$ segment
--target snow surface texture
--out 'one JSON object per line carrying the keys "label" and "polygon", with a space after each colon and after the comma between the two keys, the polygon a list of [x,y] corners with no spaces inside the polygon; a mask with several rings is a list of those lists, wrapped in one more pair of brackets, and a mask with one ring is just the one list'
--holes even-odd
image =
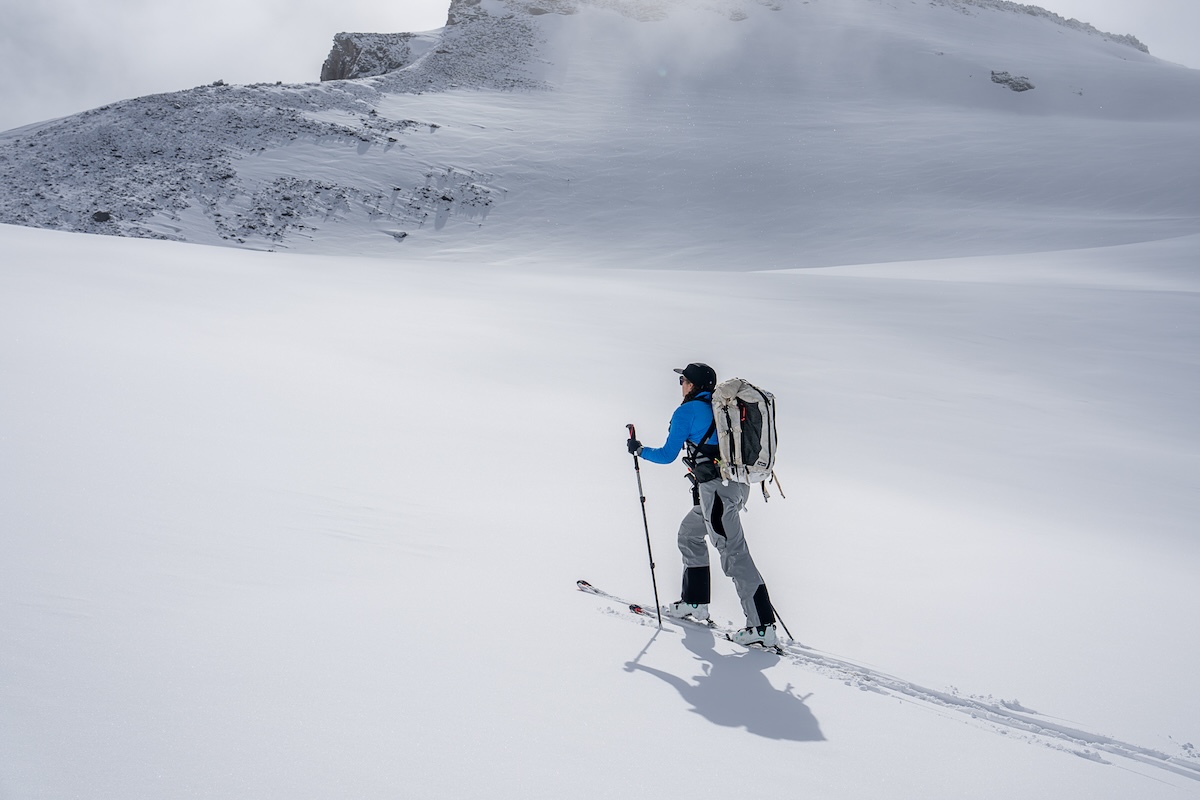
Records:
{"label": "snow surface texture", "polygon": [[[783,651],[780,655],[793,664],[856,688],[943,710],[955,710],[987,723],[996,732],[1072,754],[1103,764],[1113,764],[1100,754],[1106,753],[1161,769],[1182,777],[1200,781],[1200,765],[1193,745],[1185,742],[1174,755],[1119,741],[1110,737],[1081,730],[1044,717],[1036,711],[1025,707],[1017,700],[999,700],[990,696],[965,697],[954,686],[946,691],[934,690],[794,641],[785,640],[778,647]],[[793,708],[797,723],[804,718],[807,729],[804,741],[824,741],[823,736],[804,703],[807,698],[796,697],[789,688],[784,693],[804,708]],[[676,676],[635,664],[628,668],[651,672],[676,688],[686,697],[697,694],[696,688]],[[583,590],[606,598],[627,609],[636,604],[587,585]],[[738,625],[726,628],[709,625],[721,635],[728,636]],[[647,627],[657,624],[649,621],[652,613],[641,614],[638,622]],[[667,619],[668,623],[689,632],[689,623]],[[704,640],[703,632],[694,638]]]}
{"label": "snow surface texture", "polygon": [[[532,251],[568,259],[579,245],[618,264],[693,265],[698,257],[741,268],[786,267],[1108,245],[1192,233],[1200,227],[1200,166],[1193,154],[1200,117],[1200,73],[1157,61],[1132,42],[1034,7],[1001,2],[884,3],[877,0],[794,2],[487,1],[453,3],[447,27],[426,34],[340,36],[330,61],[364,76],[398,63],[404,67],[375,77],[302,86],[212,86],[125,102],[0,136],[0,221],[32,226],[270,249],[393,256],[400,245],[421,257],[521,259]],[[648,208],[659,218],[654,229],[637,224]]]}
{"label": "snow surface texture", "polygon": [[[59,797],[719,797],[745,792],[747,764],[761,795],[945,800],[1032,797],[1169,800],[1200,795],[1197,572],[1200,237],[1068,253],[756,273],[592,269],[268,254],[1,226],[0,231],[0,501],[5,525],[0,541],[0,786],[6,798]],[[579,576],[640,603],[651,602],[644,533],[623,425],[655,442],[679,396],[671,366],[702,356],[724,373],[754,377],[778,396],[781,479],[789,498],[754,502],[744,518],[751,544],[788,626],[804,645],[782,658],[738,648],[698,629],[651,627],[619,606],[574,590]],[[660,590],[670,598],[681,577],[673,531],[691,503],[681,467],[641,467]],[[712,610],[726,625],[739,623],[730,583],[717,576]],[[695,324],[725,314],[733,299],[753,331]]]}

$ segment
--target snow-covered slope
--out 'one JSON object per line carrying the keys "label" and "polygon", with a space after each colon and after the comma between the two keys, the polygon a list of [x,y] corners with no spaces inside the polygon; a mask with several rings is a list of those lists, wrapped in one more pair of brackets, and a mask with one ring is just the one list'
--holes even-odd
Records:
{"label": "snow-covered slope", "polygon": [[801,2],[487,2],[454,4],[452,26],[422,36],[423,55],[400,71],[372,78],[304,86],[215,86],[134,100],[6,134],[0,141],[0,220],[19,224],[297,251],[423,256],[508,262],[530,257],[681,266],[783,267],[1100,246],[1200,231],[1196,142],[1200,129],[1200,73],[1156,60],[1132,42],[1010,2],[889,3],[873,0]]}
{"label": "snow-covered slope", "polygon": [[[792,797],[1175,799],[1200,794],[1197,596],[1198,319],[1197,238],[1068,254],[753,274],[528,268],[254,253],[0,226],[0,519],[0,794],[10,799],[77,797],[501,798],[722,797],[745,792]],[[781,615],[806,648],[781,659],[670,625],[660,632],[618,606],[574,590],[579,576],[640,603],[652,602],[641,516],[623,425],[657,442],[679,394],[670,367],[696,357],[766,384],[780,398],[782,500],[754,501],[744,520]],[[691,502],[681,468],[642,467],[660,591],[673,600],[680,575],[673,530]],[[725,314],[734,298],[755,336],[701,323]],[[735,619],[736,597],[718,577],[713,607],[720,620]]]}

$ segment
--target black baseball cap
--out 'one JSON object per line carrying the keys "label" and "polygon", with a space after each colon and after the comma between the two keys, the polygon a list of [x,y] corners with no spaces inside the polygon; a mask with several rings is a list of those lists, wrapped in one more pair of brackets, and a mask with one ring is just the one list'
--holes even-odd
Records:
{"label": "black baseball cap", "polygon": [[674,371],[682,376],[697,387],[703,389],[710,389],[716,386],[717,376],[715,370],[706,364],[702,363],[689,363],[686,367],[681,369],[677,368]]}

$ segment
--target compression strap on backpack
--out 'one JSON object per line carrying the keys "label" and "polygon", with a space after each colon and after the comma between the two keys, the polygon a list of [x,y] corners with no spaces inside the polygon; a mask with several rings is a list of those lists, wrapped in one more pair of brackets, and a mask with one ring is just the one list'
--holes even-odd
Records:
{"label": "compression strap on backpack", "polygon": [[769,494],[767,488],[767,483],[774,483],[779,494],[782,499],[786,499],[786,494],[785,494],[774,470],[772,470],[769,479],[764,481],[760,484],[765,502],[769,501]]}

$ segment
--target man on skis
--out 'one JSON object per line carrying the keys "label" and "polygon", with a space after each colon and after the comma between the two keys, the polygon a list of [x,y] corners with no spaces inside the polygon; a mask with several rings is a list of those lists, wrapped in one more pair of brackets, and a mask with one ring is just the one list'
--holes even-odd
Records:
{"label": "man on skis", "polygon": [[677,369],[683,400],[672,416],[666,443],[660,448],[643,447],[637,439],[628,440],[628,451],[651,463],[670,464],[687,448],[684,460],[692,476],[694,506],[679,525],[678,542],[684,565],[681,599],[664,609],[667,615],[679,618],[689,616],[701,621],[709,619],[711,583],[706,535],[717,549],[723,571],[733,581],[746,618],[746,627],[736,632],[732,639],[739,644],[772,647],[777,641],[773,608],[765,585],[748,549],[740,517],[749,495],[749,485],[732,481],[723,482],[715,460],[719,454],[712,404],[712,393],[717,383],[716,371],[704,363],[691,363],[682,369]]}

